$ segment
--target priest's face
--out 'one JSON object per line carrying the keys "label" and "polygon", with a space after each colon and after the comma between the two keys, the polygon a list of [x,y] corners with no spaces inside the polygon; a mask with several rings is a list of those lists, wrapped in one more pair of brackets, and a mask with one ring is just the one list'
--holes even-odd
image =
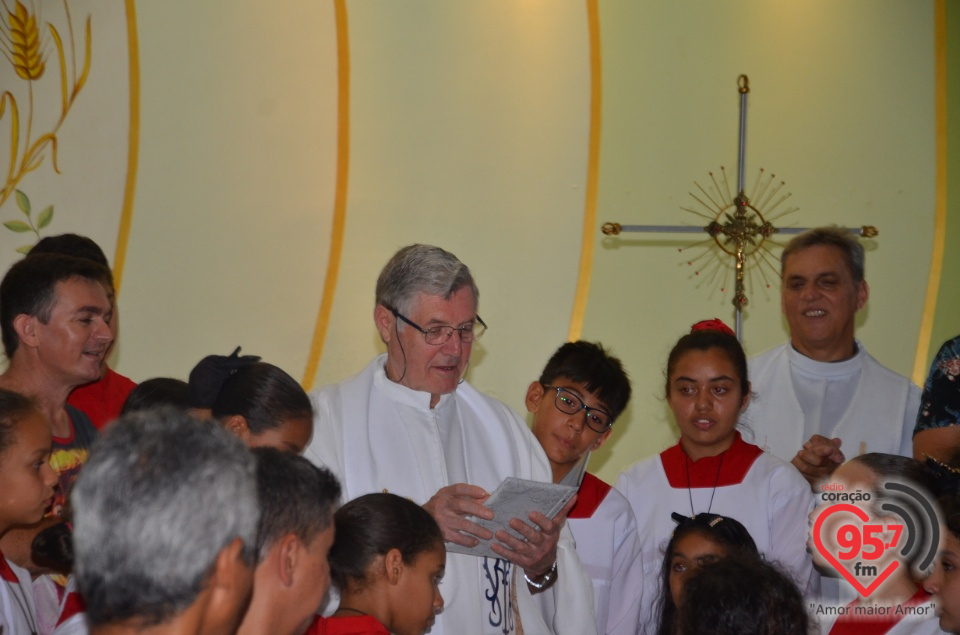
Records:
{"label": "priest's face", "polygon": [[830,245],[815,245],[792,253],[784,263],[782,287],[782,309],[790,329],[791,341],[795,349],[806,356],[819,361],[837,361],[851,357],[854,352],[855,313],[867,302],[868,289],[865,281],[856,282],[840,248]]}
{"label": "priest's face", "polygon": [[[381,336],[387,347],[386,371],[388,378],[414,390],[427,392],[432,395],[431,408],[438,402],[440,395],[454,392],[467,369],[473,342],[463,342],[458,332],[453,332],[445,342],[438,344],[427,344],[424,334],[408,323],[394,316],[390,310],[382,305],[378,305],[375,310],[375,320]],[[425,330],[447,326],[457,328],[468,326],[477,320],[477,302],[470,287],[466,286],[456,291],[448,298],[420,293],[416,295],[408,314],[402,314],[406,319]]]}

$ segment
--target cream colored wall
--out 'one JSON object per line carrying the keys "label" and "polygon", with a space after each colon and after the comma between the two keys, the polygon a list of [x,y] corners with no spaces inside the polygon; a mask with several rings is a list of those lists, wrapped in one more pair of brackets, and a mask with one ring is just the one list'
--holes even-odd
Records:
{"label": "cream colored wall", "polygon": [[[333,304],[314,384],[333,382],[357,371],[381,348],[371,321],[374,277],[395,249],[414,241],[441,244],[470,265],[481,287],[480,313],[492,328],[475,351],[468,377],[477,386],[520,410],[525,387],[569,331],[577,282],[590,162],[591,46],[587,24],[593,7],[601,23],[595,63],[600,70],[597,222],[700,224],[685,211],[691,190],[724,164],[735,179],[738,104],[736,78],[745,72],[751,79],[747,144],[748,186],[761,165],[781,177],[799,210],[785,224],[874,224],[881,236],[868,246],[868,277],[874,293],[859,332],[873,354],[902,373],[910,373],[916,348],[934,219],[933,2],[815,0],[801,3],[608,1],[346,2],[339,44],[350,57],[337,59],[338,34],[334,2],[230,2],[135,2],[140,84],[139,162],[121,295],[123,330],[117,368],[137,380],[159,375],[184,376],[207,353],[228,353],[237,344],[304,378],[327,274],[340,169],[345,226]],[[595,250],[581,335],[604,342],[623,358],[634,380],[636,398],[593,467],[612,480],[623,466],[671,443],[672,433],[660,395],[665,354],[690,323],[705,317],[731,318],[730,295],[697,281],[676,249],[682,238],[632,235],[611,240],[591,231]],[[745,324],[747,349],[755,354],[785,339],[776,290],[753,286]],[[349,86],[348,118],[337,111],[338,86]],[[94,236],[110,247],[111,233]]]}

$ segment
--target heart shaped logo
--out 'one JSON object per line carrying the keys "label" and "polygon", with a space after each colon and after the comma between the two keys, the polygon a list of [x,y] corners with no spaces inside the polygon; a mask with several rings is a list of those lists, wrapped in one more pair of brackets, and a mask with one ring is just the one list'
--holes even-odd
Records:
{"label": "heart shaped logo", "polygon": [[863,597],[867,597],[885,580],[897,569],[900,564],[896,559],[889,563],[887,567],[876,576],[872,583],[865,587],[860,580],[844,567],[828,546],[824,544],[821,534],[822,527],[827,518],[836,513],[852,513],[862,521],[867,522],[870,518],[868,514],[858,507],[850,504],[841,503],[832,505],[825,509],[818,515],[813,528],[813,541],[817,550]]}

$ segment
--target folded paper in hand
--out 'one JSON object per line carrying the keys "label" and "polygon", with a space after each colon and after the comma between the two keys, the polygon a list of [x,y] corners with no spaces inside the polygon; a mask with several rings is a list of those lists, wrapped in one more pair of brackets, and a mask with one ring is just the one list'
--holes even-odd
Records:
{"label": "folded paper in hand", "polygon": [[[469,520],[489,530],[495,535],[500,529],[521,540],[525,540],[523,535],[509,527],[509,523],[514,517],[532,525],[539,530],[529,519],[529,514],[537,510],[548,518],[553,518],[578,491],[589,455],[585,455],[579,464],[558,484],[535,481],[513,477],[507,477],[485,502],[485,506],[494,511],[494,518],[489,520],[468,516]],[[479,544],[473,547],[468,547],[446,542],[446,549],[451,552],[478,556],[501,557],[490,548],[493,543],[498,542],[495,537],[490,540],[480,540]]]}

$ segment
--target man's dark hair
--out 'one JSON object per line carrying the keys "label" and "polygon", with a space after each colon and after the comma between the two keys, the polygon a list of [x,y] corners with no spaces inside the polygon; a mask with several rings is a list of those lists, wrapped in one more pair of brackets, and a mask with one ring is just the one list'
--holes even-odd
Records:
{"label": "man's dark hair", "polygon": [[795,253],[814,246],[831,246],[840,250],[852,276],[854,283],[858,283],[864,280],[865,270],[865,259],[864,248],[853,234],[845,229],[833,226],[815,228],[798,235],[788,242],[781,254],[781,278],[783,274],[788,257]]}
{"label": "man's dark hair", "polygon": [[110,265],[105,254],[98,244],[88,237],[70,233],[53,236],[45,237],[32,247],[28,255],[36,255],[42,253],[53,253],[92,260],[110,269]]}
{"label": "man's dark hair", "polygon": [[341,492],[340,484],[330,471],[313,465],[310,461],[302,457],[270,447],[257,447],[252,450],[256,460],[257,487],[261,513],[257,535],[258,556],[261,561],[277,540],[288,534],[294,534],[305,545],[309,545],[318,534],[332,525],[335,508],[339,501]]}
{"label": "man's dark hair", "polygon": [[550,385],[559,377],[583,385],[608,407],[612,422],[616,420],[626,407],[631,396],[631,383],[622,363],[600,344],[581,340],[563,344],[549,359],[540,376],[539,382],[544,385]]}
{"label": "man's dark hair", "polygon": [[11,360],[19,345],[19,338],[13,326],[14,319],[19,315],[24,314],[38,318],[44,324],[48,323],[56,299],[55,288],[58,283],[77,278],[101,283],[108,289],[113,286],[110,270],[95,261],[52,253],[41,253],[26,257],[13,265],[0,283],[0,329],[6,354]]}

